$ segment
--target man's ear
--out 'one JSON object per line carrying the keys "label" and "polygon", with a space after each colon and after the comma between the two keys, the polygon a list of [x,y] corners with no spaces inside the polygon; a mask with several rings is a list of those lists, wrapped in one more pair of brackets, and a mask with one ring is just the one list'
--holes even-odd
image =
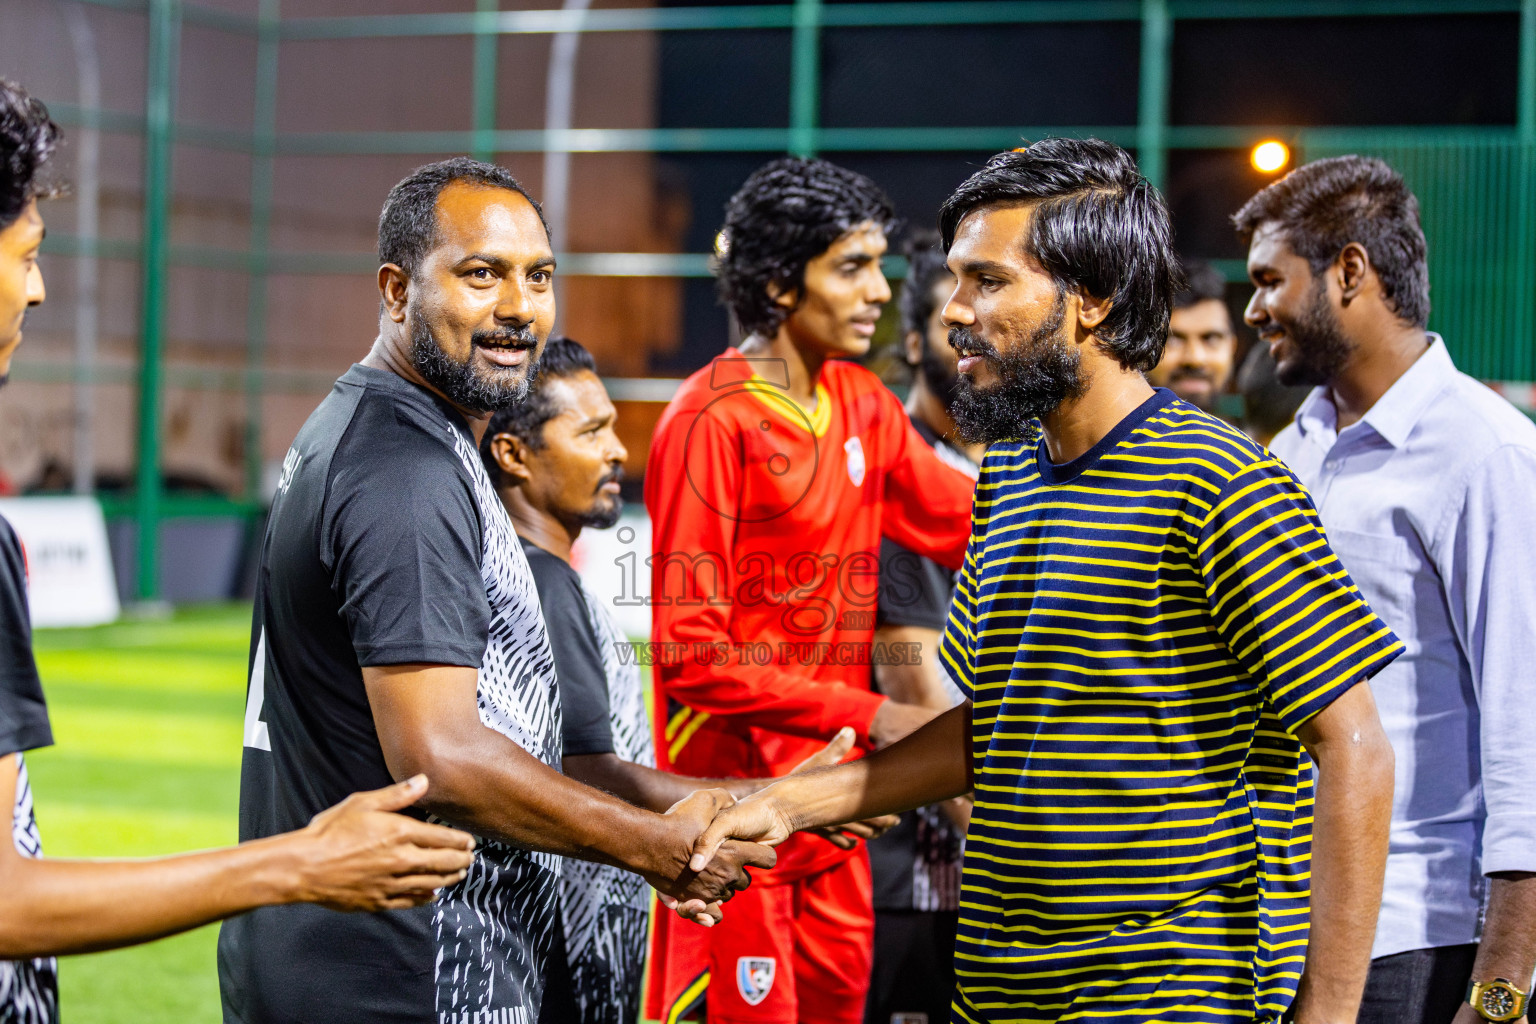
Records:
{"label": "man's ear", "polygon": [[1362,293],[1372,270],[1369,254],[1363,246],[1356,242],[1350,242],[1343,248],[1330,270],[1339,286],[1342,305],[1347,305]]}
{"label": "man's ear", "polygon": [[383,313],[396,323],[403,323],[406,315],[406,307],[409,288],[409,280],[404,270],[396,264],[386,263],[378,268],[378,285]]}
{"label": "man's ear", "polygon": [[787,288],[779,282],[774,281],[767,284],[766,291],[771,301],[788,310],[793,310],[798,302],[798,290]]}
{"label": "man's ear", "polygon": [[532,473],[527,461],[530,453],[527,446],[518,438],[511,434],[503,432],[493,436],[490,442],[490,451],[497,466],[515,485],[520,486],[531,479]]}
{"label": "man's ear", "polygon": [[923,355],[923,344],[924,338],[922,333],[918,331],[907,331],[903,337],[902,344],[902,355],[904,362],[913,367],[917,367],[921,362]]}
{"label": "man's ear", "polygon": [[1077,292],[1078,301],[1077,320],[1084,333],[1091,334],[1100,326],[1111,310],[1112,300],[1093,297],[1083,292]]}

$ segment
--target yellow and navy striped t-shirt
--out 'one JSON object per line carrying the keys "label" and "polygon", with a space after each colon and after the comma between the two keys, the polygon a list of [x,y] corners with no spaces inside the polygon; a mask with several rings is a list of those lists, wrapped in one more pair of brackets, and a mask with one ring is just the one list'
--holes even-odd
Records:
{"label": "yellow and navy striped t-shirt", "polygon": [[1293,732],[1330,702],[1393,660],[1402,646],[1365,603],[1330,549],[1305,490],[1284,466],[1238,432],[1160,389],[1081,459],[1055,466],[1040,439],[993,444],[976,489],[972,539],[940,651],[949,669],[972,700],[975,805],[965,849],[954,1020],[980,1022],[1198,1022],[1275,1020],[1293,999],[1307,944],[1313,771]]}

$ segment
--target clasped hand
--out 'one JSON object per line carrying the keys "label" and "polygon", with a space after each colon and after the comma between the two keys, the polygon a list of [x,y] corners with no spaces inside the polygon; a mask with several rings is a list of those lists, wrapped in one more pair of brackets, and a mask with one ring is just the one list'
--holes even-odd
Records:
{"label": "clasped hand", "polygon": [[[751,861],[752,866],[772,867],[775,856],[770,848],[782,842],[794,830],[779,820],[772,801],[757,794],[738,802],[723,790],[703,790],[695,793],[672,809],[669,814],[697,801],[700,808],[705,805],[701,798],[710,797],[719,803],[711,819],[700,830],[689,851],[685,877],[717,876],[729,870],[739,851],[760,851],[767,856],[767,864]],[[749,884],[749,879],[729,886],[723,897],[713,899],[679,892],[671,887],[656,886],[660,902],[685,919],[710,927],[722,918],[722,903]]]}
{"label": "clasped hand", "polygon": [[702,924],[711,925],[721,918],[721,904],[752,883],[747,867],[771,868],[776,861],[776,854],[764,844],[734,841],[727,837],[711,846],[711,857],[700,859],[696,854],[700,839],[722,812],[735,804],[734,797],[724,789],[698,790],[670,808],[665,816],[672,826],[672,839],[658,871],[648,874],[647,881],[656,889],[663,904]]}
{"label": "clasped hand", "polygon": [[[670,809],[669,815],[685,808],[691,813],[713,804],[714,814],[695,835],[687,870],[699,877],[729,867],[740,848],[763,851],[784,841],[795,829],[773,798],[770,787],[738,802],[723,790],[700,790]],[[738,890],[748,887],[749,879],[730,887],[721,899],[692,898],[671,888],[657,887],[659,901],[685,918],[710,927],[722,918],[721,904]],[[852,849],[858,839],[875,839],[897,823],[897,816],[889,815],[832,827],[821,827],[808,830],[843,849]],[[822,749],[793,768],[791,776],[837,764],[853,749],[854,731],[845,727]],[[723,855],[728,863],[718,863]],[[752,860],[752,866],[763,866]]]}

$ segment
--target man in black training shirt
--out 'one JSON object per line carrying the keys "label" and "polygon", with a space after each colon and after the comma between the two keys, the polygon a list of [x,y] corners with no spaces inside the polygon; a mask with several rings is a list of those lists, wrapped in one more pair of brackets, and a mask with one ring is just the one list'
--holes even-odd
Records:
{"label": "man in black training shirt", "polygon": [[[548,341],[527,400],[493,415],[481,443],[482,458],[517,532],[533,575],[549,634],[562,706],[563,768],[567,775],[654,810],[662,810],[703,786],[719,786],[740,797],[757,790],[766,780],[703,780],[657,772],[639,667],[613,617],[570,565],[572,547],[584,527],[608,528],[617,523],[623,503],[618,490],[627,453],[615,431],[616,413],[589,352],[574,340],[558,338]],[[567,860],[559,888],[564,942],[553,950],[540,1019],[543,1024],[633,1024],[638,1019],[650,903],[648,887],[636,875],[602,864]],[[848,730],[800,767],[834,764],[852,748],[853,733]],[[891,822],[883,819],[849,826],[848,833],[867,838]],[[854,840],[835,832],[828,837],[848,848]]]}
{"label": "man in black training shirt", "polygon": [[[638,666],[633,658],[621,659],[616,647],[626,640],[569,563],[571,546],[582,527],[608,528],[616,522],[623,503],[617,492],[625,451],[613,429],[615,413],[588,352],[572,340],[552,339],[541,358],[537,382],[526,402],[495,415],[485,435],[485,453],[493,453],[497,436],[514,472],[537,462],[533,480],[503,473],[492,458],[487,464],[518,530],[544,612],[558,676],[563,718],[563,756],[568,767],[573,757],[609,754],[624,762],[655,767]],[[560,890],[563,943],[555,950],[541,1020],[631,1023],[637,1020],[650,901],[649,889],[638,876],[600,863],[566,861]]]}
{"label": "man in black training shirt", "polygon": [[692,842],[728,794],[704,792],[662,817],[560,776],[561,722],[553,659],[526,558],[479,459],[469,421],[521,401],[555,315],[552,250],[539,209],[505,169],[462,158],[421,167],[392,189],[379,221],[379,336],[364,361],[347,372],[302,428],[285,459],[265,537],[255,606],[241,801],[241,838],[280,832],[345,790],[425,770],[432,782],[420,806],[483,837],[468,878],[416,912],[343,918],[291,907],[256,912],[224,926],[218,960],[226,1022],[440,1022],[447,1024],[520,1024],[536,1017],[555,918],[559,854],[622,866],[698,908],[747,884],[742,864],[772,864],[771,850],[741,845],[696,876],[684,874]]}
{"label": "man in black training shirt", "polygon": [[[957,922],[962,845],[970,802],[964,798],[910,812],[887,835],[869,844],[875,914],[874,958],[865,1024],[940,1024],[948,1019],[954,977],[953,952]],[[943,461],[975,478],[982,447],[958,442],[949,408],[958,390],[958,354],[950,347],[940,315],[955,285],[934,231],[916,235],[908,246],[909,268],[899,301],[904,359],[913,370],[906,406],[912,425]],[[875,643],[919,645],[920,658],[873,666],[876,686],[892,700],[946,710],[962,702],[937,657],[937,646],[949,609],[955,573],[888,539],[882,539]]]}
{"label": "man in black training shirt", "polygon": [[[57,1019],[56,954],[102,950],[147,941],[267,904],[311,901],[337,909],[366,910],[415,906],[432,899],[434,888],[460,881],[471,859],[472,837],[456,831],[392,814],[425,793],[426,779],[417,777],[374,793],[359,794],[316,816],[302,830],[234,848],[148,860],[83,862],[43,859],[23,752],[52,744],[52,736],[32,649],[25,552],[10,525],[0,517],[0,807],[11,807],[11,843],[0,841],[0,1009],[4,1024],[49,1024]],[[59,136],[44,107],[15,85],[0,78],[0,384],[8,374],[26,311],[44,301],[45,291],[36,256],[45,231],[36,200],[50,194],[40,173]]]}

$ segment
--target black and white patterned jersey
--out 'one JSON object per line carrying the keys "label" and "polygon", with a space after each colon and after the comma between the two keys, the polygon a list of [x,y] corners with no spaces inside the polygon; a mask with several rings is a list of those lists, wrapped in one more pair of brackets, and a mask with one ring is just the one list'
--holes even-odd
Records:
{"label": "black and white patterned jersey", "polygon": [[[549,765],[559,766],[561,722],[554,664],[528,563],[480,461],[467,425],[449,406],[390,372],[354,365],[310,417],[287,455],[264,540],[253,627],[241,794],[241,840],[292,830],[352,792],[390,784],[362,677],[362,667],[410,662],[477,667],[479,719]],[[556,923],[560,859],[481,839],[469,877],[424,908],[367,915],[344,915],[309,906],[268,907],[225,923],[219,939],[219,970],[226,1022],[438,1022],[442,1024],[534,1024]]]}
{"label": "black and white patterned jersey", "polygon": [[[32,649],[30,617],[27,601],[27,571],[24,551],[10,524],[0,516],[0,759],[14,755],[17,775],[11,822],[11,840],[22,857],[41,857],[41,847],[26,764],[21,752],[51,745],[52,733]],[[0,1024],[53,1024],[57,1019],[57,969],[53,958],[0,961]]]}
{"label": "black and white patterned jersey", "polygon": [[[620,646],[628,643],[602,601],[587,588],[572,567],[562,559],[524,539],[523,544],[538,588],[558,672],[564,723],[564,745],[567,756],[612,753],[621,759],[654,768],[655,757],[639,668],[634,659],[620,657]],[[567,972],[560,980],[570,985],[569,999],[549,992],[545,1022],[565,1024],[564,1016],[574,1015],[581,1024],[631,1024],[638,1019],[650,903],[650,889],[639,876],[610,866],[568,859],[563,868],[561,894]]]}

